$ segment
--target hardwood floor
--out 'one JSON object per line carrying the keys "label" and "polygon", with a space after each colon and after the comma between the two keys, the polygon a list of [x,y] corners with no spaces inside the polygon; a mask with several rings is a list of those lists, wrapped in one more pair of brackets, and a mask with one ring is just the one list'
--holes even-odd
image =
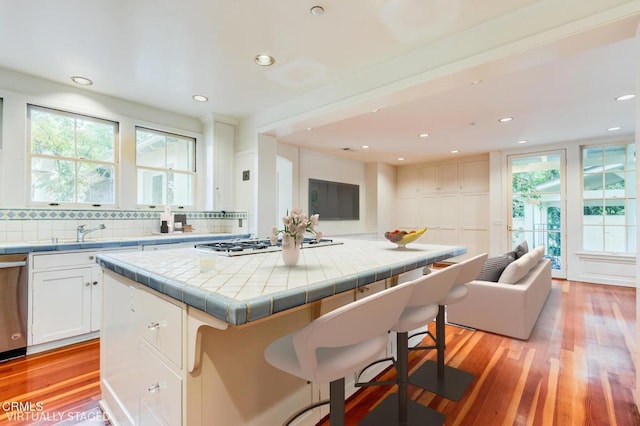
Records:
{"label": "hardwood floor", "polygon": [[[409,390],[411,398],[444,413],[447,418],[446,425],[543,425],[575,426],[580,425],[640,425],[640,418],[634,402],[636,334],[635,289],[554,280],[552,291],[529,341],[516,340],[488,333],[447,326],[447,363],[475,374],[476,378],[463,398],[457,402],[448,401],[412,386]],[[53,425],[63,420],[65,425],[81,424],[85,420],[99,420],[89,424],[104,424],[95,412],[99,398],[99,342],[95,340],[51,352],[29,356],[0,364],[0,424],[21,425]],[[348,401],[347,425],[354,425],[389,392],[395,392],[395,387],[368,387]],[[6,402],[42,403],[42,410],[35,413],[38,422],[11,419],[16,413],[5,409]],[[411,371],[425,360],[434,358],[433,350],[411,352]],[[391,369],[384,375],[391,379],[395,372]],[[319,424],[328,425],[328,419]]]}

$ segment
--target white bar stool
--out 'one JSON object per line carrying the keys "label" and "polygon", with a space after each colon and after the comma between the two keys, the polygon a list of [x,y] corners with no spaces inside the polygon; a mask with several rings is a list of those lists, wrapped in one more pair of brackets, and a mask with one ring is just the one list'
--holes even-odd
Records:
{"label": "white bar stool", "polygon": [[345,376],[353,373],[372,361],[388,346],[388,332],[398,320],[412,293],[412,282],[397,286],[387,289],[341,307],[321,316],[297,331],[280,338],[273,342],[264,351],[266,361],[275,367],[289,374],[314,383],[330,383],[330,399],[303,408],[287,419],[283,425],[288,425],[305,412],[326,403],[330,404],[330,426],[343,426],[345,421]]}
{"label": "white bar stool", "polygon": [[[438,302],[448,295],[459,273],[459,265],[454,265],[419,278],[408,283],[413,285],[413,290],[409,301],[396,324],[391,329],[397,333],[397,359],[395,363],[397,374],[397,381],[398,389],[397,394],[391,394],[370,412],[359,424],[360,426],[427,425],[442,425],[445,421],[445,416],[437,411],[409,399],[407,389],[409,383],[408,366],[408,332],[433,321],[438,313]],[[362,385],[390,384],[387,382],[370,382]]]}
{"label": "white bar stool", "polygon": [[[466,297],[468,292],[466,284],[477,277],[487,258],[486,252],[456,264],[460,269],[454,285],[446,296],[439,303],[436,325],[435,347],[437,351],[437,362],[428,360],[410,376],[409,380],[411,384],[457,402],[464,394],[474,378],[472,374],[444,364],[446,347],[445,340],[445,306],[459,301]],[[433,346],[424,347],[418,346],[410,350],[433,349]]]}

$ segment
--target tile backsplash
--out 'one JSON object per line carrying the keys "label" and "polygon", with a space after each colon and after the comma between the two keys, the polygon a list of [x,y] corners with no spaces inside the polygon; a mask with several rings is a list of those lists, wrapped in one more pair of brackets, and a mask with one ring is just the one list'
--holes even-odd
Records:
{"label": "tile backsplash", "polygon": [[[0,208],[0,242],[44,242],[56,238],[63,240],[76,238],[76,230],[79,225],[85,225],[89,229],[104,223],[105,229],[92,232],[87,238],[113,238],[149,236],[160,231],[160,217],[161,211],[133,210],[80,210],[20,208]],[[176,210],[173,214],[185,214],[187,218],[187,223],[192,225],[194,234],[217,233],[248,233],[247,212],[207,211],[192,211]]]}

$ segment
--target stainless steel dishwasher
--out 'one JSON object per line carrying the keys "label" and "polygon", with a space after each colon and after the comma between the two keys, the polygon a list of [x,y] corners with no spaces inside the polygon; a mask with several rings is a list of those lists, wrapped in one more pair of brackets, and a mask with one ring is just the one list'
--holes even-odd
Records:
{"label": "stainless steel dishwasher", "polygon": [[27,254],[0,255],[0,362],[9,359],[26,355],[27,327]]}

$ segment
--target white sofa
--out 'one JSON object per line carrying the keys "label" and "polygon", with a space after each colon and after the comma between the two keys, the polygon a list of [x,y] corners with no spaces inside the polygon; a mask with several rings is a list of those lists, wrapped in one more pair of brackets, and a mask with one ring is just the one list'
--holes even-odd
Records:
{"label": "white sofa", "polygon": [[508,265],[500,277],[499,282],[495,282],[474,280],[467,284],[468,288],[468,294],[466,298],[459,302],[447,306],[447,322],[525,340],[529,338],[539,315],[551,290],[551,264],[549,259],[543,258],[544,247],[540,246]]}

